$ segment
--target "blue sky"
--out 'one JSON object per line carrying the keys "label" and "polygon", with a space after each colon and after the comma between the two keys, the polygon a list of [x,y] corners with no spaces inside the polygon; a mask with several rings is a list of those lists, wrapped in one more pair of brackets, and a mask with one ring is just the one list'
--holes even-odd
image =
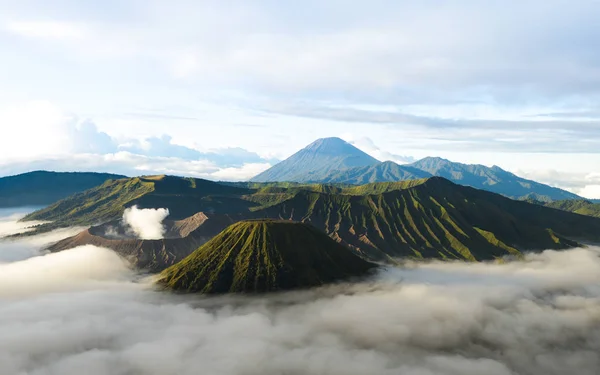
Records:
{"label": "blue sky", "polygon": [[247,179],[319,137],[340,136],[378,158],[405,162],[427,156],[441,156],[456,161],[499,166],[529,178],[559,186],[591,198],[600,196],[600,49],[599,2],[590,0],[460,1],[316,1],[292,2],[270,1],[8,1],[0,0],[0,46],[3,52],[0,73],[0,175],[40,168],[59,170],[103,170],[130,174],[171,173],[218,179]]}

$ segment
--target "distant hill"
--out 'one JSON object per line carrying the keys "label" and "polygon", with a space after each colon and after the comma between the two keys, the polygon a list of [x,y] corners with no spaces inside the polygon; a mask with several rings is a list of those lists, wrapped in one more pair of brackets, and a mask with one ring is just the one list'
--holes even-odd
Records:
{"label": "distant hill", "polygon": [[481,165],[463,164],[436,157],[427,157],[409,165],[433,175],[443,177],[459,184],[470,186],[480,189],[486,190],[517,199],[522,199],[529,198],[544,201],[572,199],[581,199],[581,197],[564,190],[522,178],[502,169],[498,166],[488,167]]}
{"label": "distant hill", "polygon": [[257,220],[255,221],[243,221],[232,225],[180,262],[162,272],[158,283],[175,291],[211,293],[252,293],[278,291],[318,286],[353,277],[363,276],[376,266],[363,260],[350,250],[341,245],[310,225],[288,221]]}
{"label": "distant hill", "polygon": [[17,175],[0,178],[0,207],[39,206],[44,206],[50,204],[67,197],[75,193],[83,191],[102,184],[107,180],[124,178],[126,176],[105,173],[34,171]]}
{"label": "distant hill", "polygon": [[293,155],[250,180],[254,182],[272,182],[283,181],[302,182],[321,181],[332,173],[345,169],[356,167],[362,167],[376,165],[379,161],[355,147],[339,138],[325,138],[319,139]]}
{"label": "distant hill", "polygon": [[553,208],[571,212],[583,215],[591,216],[600,218],[600,203],[593,203],[592,201],[584,200],[564,200],[562,201],[545,202],[537,201],[533,201],[532,203],[540,204]]}
{"label": "distant hill", "polygon": [[[396,182],[375,183],[350,187],[315,184],[308,185],[252,183],[242,186],[220,185],[211,181],[163,176],[118,180],[70,197],[25,218],[56,221],[38,230],[48,230],[54,227],[78,224],[88,225],[121,219],[124,208],[136,204],[143,208],[169,208],[175,221],[198,212],[205,212],[208,218],[202,225],[212,224],[216,230],[224,229],[223,225],[248,219],[279,219],[309,223],[366,259],[384,261],[396,257],[487,260],[531,250],[560,249],[577,246],[577,241],[600,242],[600,219],[575,214],[521,201],[513,200],[497,194],[456,184],[440,177]],[[224,216],[228,218],[220,224],[213,220]]]}

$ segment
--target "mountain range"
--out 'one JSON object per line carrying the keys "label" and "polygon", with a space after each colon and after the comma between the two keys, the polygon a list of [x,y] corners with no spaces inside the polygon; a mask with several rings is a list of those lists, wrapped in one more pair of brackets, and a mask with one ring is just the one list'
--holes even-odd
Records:
{"label": "mountain range", "polygon": [[515,199],[533,199],[541,201],[549,201],[582,198],[570,192],[519,177],[496,166],[491,167],[458,163],[436,157],[428,157],[411,164],[400,165],[390,161],[380,162],[352,145],[338,138],[327,138],[318,140],[250,180],[256,182],[308,182],[350,184],[357,185],[376,182],[390,182],[424,178],[434,176],[443,177],[456,183],[494,192]]}
{"label": "mountain range", "polygon": [[215,233],[232,223],[250,219],[275,219],[309,223],[365,259],[376,261],[389,261],[398,257],[479,260],[489,260],[508,255],[519,255],[522,251],[566,248],[580,245],[579,241],[600,242],[600,219],[572,213],[522,201],[513,200],[494,193],[459,185],[440,177],[398,182],[378,183],[347,187],[313,184],[285,187],[267,184],[252,188],[223,185],[206,180],[165,176],[147,176],[109,181],[99,187],[74,195],[27,216],[24,220],[49,220],[54,222],[39,226],[38,231],[76,224],[91,225],[120,219],[125,208],[135,205],[141,208],[168,208],[175,221],[203,211],[207,218],[199,227],[210,224]]}

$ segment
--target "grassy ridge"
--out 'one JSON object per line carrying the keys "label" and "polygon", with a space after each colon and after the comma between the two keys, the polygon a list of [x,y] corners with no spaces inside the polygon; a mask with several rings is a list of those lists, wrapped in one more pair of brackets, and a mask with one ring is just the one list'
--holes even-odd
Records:
{"label": "grassy ridge", "polygon": [[545,202],[535,202],[545,205],[545,206],[575,213],[595,217],[600,217],[600,204],[585,200],[561,200],[563,201]]}
{"label": "grassy ridge", "polygon": [[182,261],[162,272],[160,283],[170,289],[188,292],[217,293],[238,292],[262,292],[293,289],[321,285],[343,279],[363,275],[375,266],[363,260],[318,230],[308,225],[286,221],[252,220],[233,224]]}
{"label": "grassy ridge", "polygon": [[148,176],[122,179],[108,181],[102,185],[84,192],[73,195],[41,210],[36,211],[23,218],[24,221],[33,220],[52,221],[52,223],[39,226],[38,231],[49,230],[58,227],[77,225],[93,225],[119,219],[122,215],[125,208],[136,205],[142,208],[154,208],[169,207],[171,219],[181,219],[192,215],[200,211],[219,211],[239,212],[257,204],[236,198],[252,190],[221,185],[217,183],[200,179],[165,176]]}
{"label": "grassy ridge", "polygon": [[234,221],[263,218],[290,220],[309,223],[368,259],[383,260],[393,257],[402,257],[483,260],[492,259],[525,250],[559,249],[578,245],[574,240],[600,241],[600,220],[525,202],[512,200],[496,194],[456,184],[439,177],[418,180],[350,186],[319,184],[307,185],[255,184],[253,188],[239,184],[224,185],[204,180],[161,176],[154,178],[134,178],[108,182],[100,187],[73,196],[25,218],[33,220],[54,220],[52,224],[41,229],[50,229],[54,226],[79,224],[88,225],[120,218],[125,207],[136,204],[142,207],[168,207],[174,220],[201,211],[213,215],[226,215]]}
{"label": "grassy ridge", "polygon": [[337,195],[308,192],[299,193],[285,202],[257,211],[265,216],[308,222],[372,259],[384,259],[390,256],[477,260],[490,259],[516,253],[520,250],[546,249],[551,248],[558,249],[577,245],[566,237],[597,238],[600,221],[591,221],[574,215],[516,201],[492,193],[456,185],[442,178],[430,178],[409,188],[370,195]]}

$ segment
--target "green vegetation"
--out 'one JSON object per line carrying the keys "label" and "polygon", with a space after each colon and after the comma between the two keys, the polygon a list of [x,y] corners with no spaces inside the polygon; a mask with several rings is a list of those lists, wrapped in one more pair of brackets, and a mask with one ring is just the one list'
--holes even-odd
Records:
{"label": "green vegetation", "polygon": [[172,219],[180,219],[201,211],[211,218],[206,221],[220,231],[229,223],[249,219],[281,219],[309,223],[366,259],[386,261],[396,257],[489,260],[527,250],[558,249],[577,246],[577,241],[600,241],[600,219],[578,215],[526,202],[509,199],[500,195],[455,184],[439,177],[418,180],[350,186],[321,184],[303,185],[258,184],[251,188],[242,185],[220,184],[204,180],[162,176],[157,178],[134,178],[108,182],[99,187],[71,197],[30,215],[26,219],[55,221],[38,229],[46,230],[59,225],[90,225],[120,218],[125,207],[136,204],[141,207],[164,207],[170,210]]}
{"label": "green vegetation", "polygon": [[317,286],[366,274],[375,265],[361,259],[351,251],[309,225],[287,221],[259,220],[236,222],[180,262],[162,272],[159,283],[169,289],[187,292],[218,293],[249,293],[285,290]]}
{"label": "green vegetation", "polygon": [[221,185],[207,180],[166,176],[146,176],[108,181],[102,185],[84,192],[73,195],[39,211],[34,212],[24,218],[23,221],[31,220],[52,221],[48,224],[43,224],[37,227],[37,232],[50,230],[59,227],[78,225],[93,225],[120,219],[125,208],[135,205],[141,208],[155,208],[168,207],[171,219],[181,219],[202,211],[237,212],[246,210],[254,204],[250,201],[235,198],[251,192],[251,190]]}
{"label": "green vegetation", "polygon": [[561,200],[563,201],[545,202],[535,201],[531,203],[541,204],[549,207],[588,216],[599,217],[600,219],[600,204],[596,203],[586,200]]}
{"label": "green vegetation", "polygon": [[102,184],[107,180],[124,178],[124,176],[104,173],[35,171],[17,175],[0,178],[0,207],[39,206],[44,206],[65,198],[75,193],[84,191]]}

